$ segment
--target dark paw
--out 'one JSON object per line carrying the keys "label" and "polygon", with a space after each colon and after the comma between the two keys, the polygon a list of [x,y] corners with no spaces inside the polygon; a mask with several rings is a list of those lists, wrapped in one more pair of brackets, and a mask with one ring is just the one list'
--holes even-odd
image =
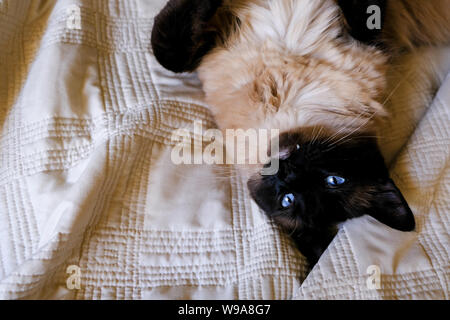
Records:
{"label": "dark paw", "polygon": [[214,47],[216,35],[214,31],[209,28],[208,23],[222,3],[222,0],[171,0],[167,4],[156,17],[152,33],[151,41],[154,54],[159,63],[167,69],[176,72],[193,71],[198,65],[204,55]]}

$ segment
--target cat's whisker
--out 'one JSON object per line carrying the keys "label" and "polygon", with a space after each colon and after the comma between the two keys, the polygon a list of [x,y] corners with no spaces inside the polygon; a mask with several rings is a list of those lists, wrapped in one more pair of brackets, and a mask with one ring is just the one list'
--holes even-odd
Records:
{"label": "cat's whisker", "polygon": [[373,113],[372,116],[367,119],[365,123],[363,123],[358,127],[348,133],[342,137],[338,140],[333,142],[334,143],[329,144],[329,147],[333,147],[324,151],[326,152],[331,150],[335,147],[339,145],[339,143],[343,141],[347,138],[351,136],[356,132],[357,132],[372,119],[375,115],[375,113]]}
{"label": "cat's whisker", "polygon": [[[351,122],[348,125],[344,126],[328,138],[323,141],[324,144],[326,144],[331,141],[335,138],[339,136],[339,134],[346,130],[351,125],[361,119],[361,118],[364,113],[365,112],[361,112],[357,117],[353,118]],[[370,119],[364,123],[359,128],[366,124],[370,121]]]}
{"label": "cat's whisker", "polygon": [[[340,135],[339,134],[346,130],[347,128],[353,124],[358,121],[365,115],[365,111],[361,111],[356,118],[355,116],[348,125],[344,126],[340,129],[333,135],[332,135],[323,143],[326,143],[332,140],[336,137]],[[368,123],[368,121],[365,123],[364,124]]]}
{"label": "cat's whisker", "polygon": [[401,80],[400,80],[387,96],[383,102],[381,103],[384,107],[386,104],[390,99],[393,95],[407,79],[408,81],[410,77],[414,70],[415,69],[410,69],[405,76],[402,76]]}

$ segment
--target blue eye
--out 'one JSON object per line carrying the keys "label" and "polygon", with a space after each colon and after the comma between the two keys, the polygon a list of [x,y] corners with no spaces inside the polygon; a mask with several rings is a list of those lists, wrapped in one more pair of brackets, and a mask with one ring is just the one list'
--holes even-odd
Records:
{"label": "blue eye", "polygon": [[341,185],[345,183],[346,179],[338,176],[328,176],[326,179],[326,183],[331,187],[336,187]]}
{"label": "blue eye", "polygon": [[284,195],[281,201],[281,205],[283,208],[287,208],[291,206],[294,202],[295,196],[291,193]]}

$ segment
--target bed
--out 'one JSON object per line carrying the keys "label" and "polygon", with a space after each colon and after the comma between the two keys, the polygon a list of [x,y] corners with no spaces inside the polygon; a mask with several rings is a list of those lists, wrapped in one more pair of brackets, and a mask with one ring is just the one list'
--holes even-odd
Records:
{"label": "bed", "polygon": [[245,182],[234,169],[225,175],[218,167],[203,165],[175,165],[170,158],[174,143],[173,132],[182,127],[193,134],[193,123],[201,121],[204,129],[215,127],[215,122],[203,100],[201,85],[196,74],[174,74],[160,67],[151,53],[150,34],[154,16],[164,4],[165,0],[62,0],[56,1],[0,0],[0,298],[7,299],[449,299],[450,267],[449,257],[450,199],[450,48],[424,49],[397,60],[389,73],[390,85],[385,101],[391,115],[384,127],[380,141],[393,178],[413,210],[417,223],[416,232],[403,233],[388,228],[370,217],[357,218],[346,223],[316,266],[311,271],[290,239],[269,220],[250,199]]}

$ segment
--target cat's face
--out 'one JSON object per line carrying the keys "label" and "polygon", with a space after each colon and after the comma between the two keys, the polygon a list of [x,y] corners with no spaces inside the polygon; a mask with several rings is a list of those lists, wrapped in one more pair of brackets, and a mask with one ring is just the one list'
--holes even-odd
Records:
{"label": "cat's face", "polygon": [[[197,70],[208,103],[220,129],[277,129],[283,133],[280,138],[280,167],[278,173],[272,176],[254,175],[249,179],[248,186],[253,199],[265,212],[292,235],[303,253],[314,264],[332,239],[332,230],[336,224],[350,218],[368,214],[391,227],[405,231],[414,229],[414,217],[401,194],[391,179],[374,139],[364,138],[364,133],[377,131],[378,124],[386,114],[381,99],[384,88],[387,59],[383,52],[372,46],[363,45],[351,37],[344,26],[344,16],[351,17],[366,12],[368,1],[339,1],[331,0],[315,1],[303,0],[269,1],[247,0],[243,1],[219,0],[171,0],[156,18],[152,34],[152,47],[156,58],[165,67],[176,72]],[[362,22],[358,19],[347,19],[354,36],[365,42],[372,41],[378,32],[355,34],[356,26]],[[328,131],[317,136],[308,134],[308,126],[327,127]],[[339,137],[343,130],[353,130],[355,134]]]}
{"label": "cat's face", "polygon": [[411,232],[415,226],[414,218],[405,200],[391,179],[375,140],[361,135],[330,139],[321,137],[314,137],[301,131],[284,133],[280,137],[280,146],[281,154],[278,173],[271,176],[253,175],[247,183],[252,197],[263,211],[291,234],[300,233],[305,230],[324,230],[350,218],[368,214],[394,229]]}

